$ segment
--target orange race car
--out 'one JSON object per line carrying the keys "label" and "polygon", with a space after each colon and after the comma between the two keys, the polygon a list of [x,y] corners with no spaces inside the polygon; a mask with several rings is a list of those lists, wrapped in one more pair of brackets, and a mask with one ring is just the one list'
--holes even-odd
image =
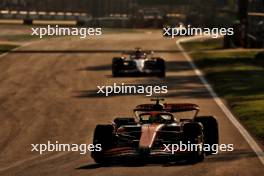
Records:
{"label": "orange race car", "polygon": [[203,160],[205,155],[209,155],[213,153],[213,146],[218,144],[218,124],[216,119],[212,116],[198,116],[199,108],[196,104],[177,104],[159,103],[164,99],[152,99],[157,102],[153,104],[142,104],[137,106],[134,110],[135,118],[115,118],[112,124],[101,125],[97,125],[95,129],[93,141],[94,145],[101,145],[101,151],[95,151],[91,153],[92,158],[98,163],[105,163],[129,161],[130,157],[139,161],[145,161],[158,159],[160,161],[172,162],[180,160],[195,163]]}

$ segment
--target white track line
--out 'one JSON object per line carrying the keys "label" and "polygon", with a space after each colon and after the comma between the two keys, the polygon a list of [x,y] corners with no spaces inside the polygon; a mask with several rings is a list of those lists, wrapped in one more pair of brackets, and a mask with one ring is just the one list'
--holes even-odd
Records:
{"label": "white track line", "polygon": [[240,123],[235,117],[232,113],[226,106],[217,94],[213,89],[204,76],[202,72],[201,72],[193,61],[191,57],[187,54],[181,45],[181,42],[185,42],[200,39],[205,37],[202,36],[198,36],[196,37],[186,38],[177,40],[176,43],[182,53],[189,63],[192,68],[199,77],[201,81],[205,86],[209,93],[210,93],[214,100],[228,118],[232,123],[238,130],[256,154],[263,165],[264,165],[264,157],[262,149],[260,147],[250,134],[248,132]]}
{"label": "white track line", "polygon": [[7,170],[20,165],[26,162],[36,159],[40,157],[40,155],[37,155],[35,156],[21,160],[18,161],[6,167],[2,168],[0,168],[0,172],[6,171]]}
{"label": "white track line", "polygon": [[[9,167],[1,168],[0,167],[0,172],[4,171],[16,166],[21,165],[21,164],[34,159],[39,157],[41,156],[33,156],[33,157],[18,161],[13,164],[8,166]],[[34,42],[29,42],[27,43],[26,43],[22,45],[7,52],[0,54],[0,58],[1,58],[6,56],[10,53],[8,52],[15,51],[22,48],[27,46],[33,43]]]}
{"label": "white track line", "polygon": [[6,167],[2,168],[0,168],[0,172],[3,172],[7,170],[11,169],[15,167],[17,167],[23,164],[34,160],[40,158],[42,158],[44,159],[43,160],[39,160],[38,163],[38,164],[46,162],[48,160],[50,160],[58,158],[63,156],[67,154],[69,154],[69,152],[59,152],[61,153],[57,153],[53,155],[49,156],[46,158],[43,158],[45,156],[46,155],[39,155],[39,154],[22,160],[20,160]]}
{"label": "white track line", "polygon": [[[16,162],[8,166],[9,167],[0,168],[0,172],[2,172],[9,169],[20,165],[28,161],[33,160],[39,157],[40,157],[42,156],[39,155],[35,156],[22,160]],[[0,58],[7,56],[11,51],[15,51],[24,47],[31,45],[32,43],[36,43],[38,41],[31,41],[33,42],[28,42],[22,45],[7,52],[0,54]]]}
{"label": "white track line", "polygon": [[10,50],[10,51],[2,53],[1,55],[0,53],[0,58],[4,57],[10,53],[10,52],[15,51],[22,48],[32,44],[33,43],[37,42],[35,41],[31,42],[30,42],[20,45],[22,46],[19,46],[16,48]]}
{"label": "white track line", "polygon": [[[34,160],[43,156],[39,155],[36,155],[38,156],[33,156],[19,161],[15,162],[12,164],[6,167],[2,168],[0,168],[0,172],[2,172],[13,168],[21,165],[29,161],[30,161]],[[4,57],[9,54],[10,51],[15,51],[22,48],[30,45],[34,43],[35,44],[36,42],[40,42],[41,40],[37,41],[34,41],[26,43],[20,46],[2,54],[0,54],[0,58]],[[49,158],[49,159],[53,159],[67,154],[67,152],[63,152],[63,153],[56,154],[50,157]]]}

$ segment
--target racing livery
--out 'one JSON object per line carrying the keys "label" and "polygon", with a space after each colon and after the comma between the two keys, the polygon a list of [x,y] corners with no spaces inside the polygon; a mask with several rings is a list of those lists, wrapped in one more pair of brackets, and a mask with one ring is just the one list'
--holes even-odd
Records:
{"label": "racing livery", "polygon": [[112,73],[113,77],[123,76],[140,75],[151,75],[161,77],[165,77],[165,62],[163,58],[158,57],[154,57],[152,51],[144,51],[139,48],[136,48],[136,50],[131,52],[124,52],[122,57],[117,57],[113,58],[112,63]]}
{"label": "racing livery", "polygon": [[140,160],[153,159],[164,159],[170,162],[179,160],[183,160],[195,163],[203,160],[205,155],[213,154],[211,150],[204,151],[203,148],[191,151],[188,150],[184,151],[176,150],[172,155],[171,151],[165,149],[166,145],[183,143],[187,144],[212,145],[218,144],[218,124],[216,119],[212,116],[198,116],[199,110],[199,106],[195,104],[163,104],[159,102],[164,100],[162,99],[151,99],[157,103],[149,104],[142,104],[137,106],[134,110],[135,118],[115,118],[112,124],[101,125],[97,125],[95,129],[93,141],[94,145],[101,144],[102,150],[98,152],[95,151],[91,153],[92,158],[98,163],[105,163],[118,161],[120,159],[136,158]]}

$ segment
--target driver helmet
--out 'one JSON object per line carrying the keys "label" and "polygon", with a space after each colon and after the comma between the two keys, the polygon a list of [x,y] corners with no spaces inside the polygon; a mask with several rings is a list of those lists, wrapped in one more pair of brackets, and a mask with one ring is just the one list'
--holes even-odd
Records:
{"label": "driver helmet", "polygon": [[141,49],[137,49],[135,52],[135,54],[136,58],[140,58],[142,55],[142,50]]}
{"label": "driver helmet", "polygon": [[161,114],[159,113],[153,113],[152,112],[150,121],[156,123],[154,122],[159,123],[163,120],[162,119]]}

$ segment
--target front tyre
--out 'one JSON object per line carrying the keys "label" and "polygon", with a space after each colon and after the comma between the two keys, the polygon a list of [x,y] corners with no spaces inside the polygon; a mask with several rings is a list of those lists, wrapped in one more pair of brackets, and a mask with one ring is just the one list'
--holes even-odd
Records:
{"label": "front tyre", "polygon": [[191,144],[192,146],[196,145],[198,147],[192,148],[191,149],[192,151],[187,152],[189,153],[187,157],[187,163],[194,164],[200,162],[204,160],[204,156],[203,145],[204,137],[202,129],[202,127],[199,123],[193,122],[189,123],[186,123],[183,128],[185,139],[186,144]]}
{"label": "front tyre", "polygon": [[123,59],[121,58],[113,58],[112,63],[112,75],[113,77],[117,77],[121,75],[120,72],[121,69],[123,65]]}
{"label": "front tyre", "polygon": [[163,78],[166,76],[166,69],[165,62],[162,58],[158,58],[157,61],[157,66],[159,70],[159,74],[158,72],[157,76]]}
{"label": "front tyre", "polygon": [[214,154],[212,153],[216,151],[213,150],[213,145],[218,144],[219,144],[219,138],[218,123],[215,117],[211,116],[198,116],[197,118],[196,116],[194,120],[197,122],[199,122],[203,125],[204,141],[205,144],[210,146],[210,150],[204,152],[208,155]]}
{"label": "front tyre", "polygon": [[94,160],[97,163],[102,164],[106,162],[106,161],[103,154],[106,150],[111,149],[114,145],[114,127],[111,125],[97,125],[94,131],[93,144],[96,145],[101,145],[101,151],[93,151],[91,152],[91,156]]}

